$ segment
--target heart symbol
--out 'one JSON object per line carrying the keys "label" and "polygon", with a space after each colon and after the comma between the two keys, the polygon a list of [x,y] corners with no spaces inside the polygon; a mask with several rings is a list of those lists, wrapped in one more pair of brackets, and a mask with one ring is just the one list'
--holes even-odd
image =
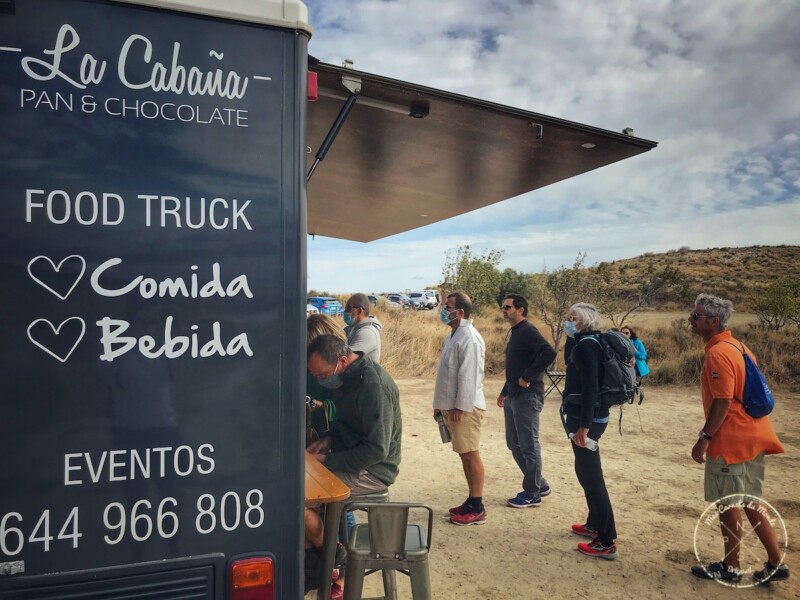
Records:
{"label": "heart symbol", "polygon": [[[68,297],[84,274],[86,265],[83,257],[78,255],[72,255],[65,258],[57,265],[47,256],[37,256],[28,263],[28,271],[32,279],[49,291],[63,300]],[[59,275],[66,262],[65,274],[54,281],[52,273]],[[70,271],[79,271],[73,281],[69,276]],[[49,278],[51,284],[44,281],[41,277]],[[34,273],[35,269],[39,275]],[[44,264],[49,264],[49,268]]]}
{"label": "heart symbol", "polygon": [[[37,319],[30,324],[26,332],[31,342],[58,360],[63,363],[68,359],[84,336],[85,330],[85,323],[81,317],[71,317],[62,322],[56,329],[48,319]],[[55,352],[47,346],[57,346],[60,353]],[[61,329],[67,327],[61,339]],[[63,352],[70,343],[72,344],[66,352]]]}

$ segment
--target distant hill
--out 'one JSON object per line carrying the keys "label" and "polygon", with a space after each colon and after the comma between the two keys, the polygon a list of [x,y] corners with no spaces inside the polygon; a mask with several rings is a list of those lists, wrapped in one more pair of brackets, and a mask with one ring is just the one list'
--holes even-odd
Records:
{"label": "distant hill", "polygon": [[[779,277],[800,278],[800,246],[781,246],[728,247],[699,250],[692,250],[686,247],[658,254],[646,253],[638,257],[602,263],[596,266],[620,272],[628,281],[635,280],[637,275],[653,270],[659,271],[667,267],[678,269],[688,278],[693,293],[707,292],[731,299],[738,310],[747,310],[750,306],[750,293],[755,290],[762,289]],[[673,309],[680,300],[669,296],[660,308]]]}

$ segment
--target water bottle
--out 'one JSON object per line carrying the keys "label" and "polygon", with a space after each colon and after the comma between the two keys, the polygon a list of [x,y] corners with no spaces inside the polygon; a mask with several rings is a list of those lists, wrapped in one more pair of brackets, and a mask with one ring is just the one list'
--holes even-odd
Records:
{"label": "water bottle", "polygon": [[[587,437],[585,441],[585,448],[591,451],[597,451],[599,446],[598,441]],[[569,433],[568,435],[571,440],[574,438],[574,433]]]}
{"label": "water bottle", "polygon": [[449,431],[444,421],[443,415],[439,412],[436,416],[436,420],[438,424],[440,436],[443,443],[447,443],[451,441],[451,436]]}

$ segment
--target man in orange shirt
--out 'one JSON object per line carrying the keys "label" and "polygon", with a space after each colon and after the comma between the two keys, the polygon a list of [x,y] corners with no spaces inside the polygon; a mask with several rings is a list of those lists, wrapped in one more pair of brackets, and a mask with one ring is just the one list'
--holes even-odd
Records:
{"label": "man in orange shirt", "polygon": [[[692,459],[705,466],[705,500],[719,504],[719,515],[724,544],[725,556],[722,561],[704,566],[692,566],[692,573],[700,578],[715,579],[734,584],[742,580],[739,558],[742,533],[742,511],[738,506],[744,496],[744,511],[759,540],[767,552],[768,562],[752,575],[757,582],[772,581],[790,578],[788,566],[782,563],[783,555],[774,529],[765,512],[758,503],[764,481],[764,455],[784,453],[768,416],[754,419],[746,413],[742,402],[745,378],[745,368],[742,351],[755,360],[749,349],[726,329],[733,307],[730,301],[708,294],[699,294],[689,318],[692,332],[704,339],[706,356],[701,374],[701,388],[705,422],[691,451]],[[725,497],[739,494],[737,506],[728,506],[734,502]]]}

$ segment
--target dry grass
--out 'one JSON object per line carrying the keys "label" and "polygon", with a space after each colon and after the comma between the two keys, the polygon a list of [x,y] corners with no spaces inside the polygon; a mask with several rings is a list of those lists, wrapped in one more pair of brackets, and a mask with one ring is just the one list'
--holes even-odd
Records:
{"label": "dry grass", "polygon": [[[435,374],[442,345],[451,330],[439,321],[438,311],[399,311],[378,307],[374,312],[384,325],[382,333],[382,365],[395,377],[431,377]],[[648,385],[697,385],[704,354],[702,341],[690,333],[685,312],[652,312],[639,313],[630,321],[647,347],[651,374],[647,379]],[[736,313],[731,323],[734,335],[746,343],[756,355],[769,382],[775,387],[797,390],[800,386],[800,336],[796,329],[775,332],[762,330],[753,325],[758,320],[750,313]],[[504,351],[508,329],[498,311],[485,311],[474,316],[474,324],[486,342],[486,376],[502,376],[504,371]],[[547,327],[532,319],[547,340],[552,341]]]}
{"label": "dry grass", "polygon": [[[658,271],[666,267],[679,269],[691,282],[691,293],[709,292],[730,299],[738,308],[745,309],[750,308],[752,291],[762,290],[778,276],[800,278],[800,246],[753,246],[738,248],[719,248],[700,250],[680,249],[658,254],[649,253],[633,258],[614,261],[605,265],[612,271],[618,271],[634,281],[649,270]],[[668,297],[659,309],[677,308],[683,304],[682,298]]]}

